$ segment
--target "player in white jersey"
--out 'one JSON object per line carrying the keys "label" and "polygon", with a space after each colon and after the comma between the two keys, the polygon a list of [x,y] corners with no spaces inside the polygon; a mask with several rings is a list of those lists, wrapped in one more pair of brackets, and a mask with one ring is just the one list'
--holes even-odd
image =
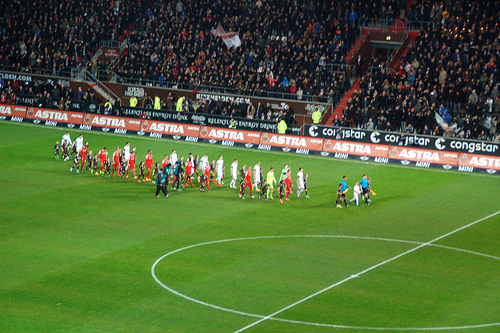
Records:
{"label": "player in white jersey", "polygon": [[348,202],[351,203],[355,200],[356,206],[359,206],[359,199],[362,194],[361,188],[358,181],[353,188],[353,198]]}
{"label": "player in white jersey", "polygon": [[80,136],[76,139],[75,139],[74,143],[76,146],[76,152],[79,153],[83,147],[84,143],[83,135],[81,133]]}
{"label": "player in white jersey", "polygon": [[259,161],[254,167],[254,183],[253,185],[256,191],[260,193],[260,189],[258,188],[261,183],[261,162]]}
{"label": "player in white jersey", "polygon": [[61,143],[61,148],[65,142],[67,143],[68,147],[72,146],[73,143],[70,136],[69,132],[67,132],[62,136]]}
{"label": "player in white jersey", "polygon": [[122,151],[126,161],[127,161],[127,164],[130,158],[130,143],[128,142],[127,141],[125,146],[124,146]]}
{"label": "player in white jersey", "polygon": [[202,170],[203,171],[208,163],[209,163],[208,153],[205,154],[205,155],[200,158],[200,170]]}
{"label": "player in white jersey", "polygon": [[304,190],[304,177],[303,168],[299,168],[299,170],[297,174],[297,198],[301,199],[301,194]]}
{"label": "player in white jersey", "polygon": [[178,160],[178,157],[175,149],[173,149],[171,155],[170,153],[169,162],[170,162],[172,166],[174,166]]}
{"label": "player in white jersey", "polygon": [[219,186],[223,186],[224,170],[224,162],[222,154],[217,161],[216,163],[217,181],[217,182]]}
{"label": "player in white jersey", "polygon": [[236,158],[231,165],[231,173],[232,179],[230,183],[230,188],[236,188],[236,183],[238,176],[238,161]]}
{"label": "player in white jersey", "polygon": [[[199,165],[200,174],[204,174],[205,167],[209,164],[208,153],[204,153],[206,154],[200,158]],[[198,182],[200,182],[200,177],[198,177]]]}

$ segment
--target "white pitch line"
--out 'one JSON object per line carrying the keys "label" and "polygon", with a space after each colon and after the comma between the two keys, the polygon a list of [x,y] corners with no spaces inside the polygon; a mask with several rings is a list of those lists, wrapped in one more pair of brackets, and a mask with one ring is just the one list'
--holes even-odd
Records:
{"label": "white pitch line", "polygon": [[434,239],[402,253],[364,270],[347,278],[325,288],[300,300],[281,309],[254,322],[234,332],[235,333],[242,332],[261,323],[274,317],[279,314],[296,306],[308,300],[355,278],[357,278],[364,274],[384,265],[404,256],[445,238],[449,236],[472,226],[497,215],[500,214],[500,210],[487,216],[479,219],[459,228],[445,234]]}

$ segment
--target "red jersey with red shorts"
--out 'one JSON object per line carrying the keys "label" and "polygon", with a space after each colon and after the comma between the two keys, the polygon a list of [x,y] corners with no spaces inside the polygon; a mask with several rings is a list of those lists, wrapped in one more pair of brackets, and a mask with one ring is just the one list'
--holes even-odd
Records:
{"label": "red jersey with red shorts", "polygon": [[291,192],[292,181],[291,180],[291,175],[289,174],[288,173],[285,177],[284,181],[285,187],[285,200],[289,201],[288,200],[288,196]]}
{"label": "red jersey with red shorts", "polygon": [[210,176],[209,178],[210,172],[210,165],[207,163],[204,169],[205,178],[205,182],[207,187],[207,190],[209,190],[209,186],[210,180],[209,182]]}
{"label": "red jersey with red shorts", "polygon": [[119,153],[116,150],[113,154],[113,167],[116,167],[120,165]]}
{"label": "red jersey with red shorts", "polygon": [[245,176],[245,185],[243,191],[244,192],[248,186],[249,188],[250,186],[250,195],[252,196],[253,189],[251,177],[252,173],[251,169],[250,168],[246,171]]}
{"label": "red jersey with red shorts", "polygon": [[80,152],[82,164],[81,162],[81,170],[83,170],[84,164],[86,160],[86,157],[88,148],[85,146],[83,146]]}
{"label": "red jersey with red shorts", "polygon": [[135,162],[136,156],[135,154],[131,154],[129,160],[129,169],[135,169]]}
{"label": "red jersey with red shorts", "polygon": [[189,160],[186,162],[186,164],[185,168],[186,174],[188,177],[192,177],[190,176],[194,173],[194,169],[193,162]]}
{"label": "red jersey with red shorts", "polygon": [[145,158],[145,164],[147,169],[150,170],[151,170],[153,162],[153,155],[151,154],[147,154]]}
{"label": "red jersey with red shorts", "polygon": [[99,152],[100,164],[100,171],[102,172],[106,161],[107,155],[107,151],[103,149],[102,148]]}
{"label": "red jersey with red shorts", "polygon": [[107,155],[107,151],[103,149],[101,151],[100,149],[99,156],[101,165],[105,165],[104,164],[106,160]]}

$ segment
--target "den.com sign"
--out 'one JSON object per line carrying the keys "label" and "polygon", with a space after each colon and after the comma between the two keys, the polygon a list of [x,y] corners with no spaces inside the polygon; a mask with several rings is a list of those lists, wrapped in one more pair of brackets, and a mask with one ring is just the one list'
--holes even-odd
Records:
{"label": "den.com sign", "polygon": [[358,129],[327,126],[315,125],[304,125],[304,135],[313,137],[369,143],[385,145],[423,148],[444,151],[474,153],[488,155],[500,156],[500,145],[496,143],[484,141],[466,140],[455,138],[436,137],[430,136],[403,133],[379,131],[373,131]]}

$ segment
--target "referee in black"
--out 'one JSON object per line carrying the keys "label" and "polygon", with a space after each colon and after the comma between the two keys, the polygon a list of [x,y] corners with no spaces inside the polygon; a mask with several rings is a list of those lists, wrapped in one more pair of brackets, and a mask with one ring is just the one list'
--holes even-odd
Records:
{"label": "referee in black", "polygon": [[160,191],[161,191],[164,193],[165,197],[169,197],[169,196],[165,183],[166,183],[166,179],[162,169],[160,168],[158,173],[156,177],[156,196],[158,199]]}

